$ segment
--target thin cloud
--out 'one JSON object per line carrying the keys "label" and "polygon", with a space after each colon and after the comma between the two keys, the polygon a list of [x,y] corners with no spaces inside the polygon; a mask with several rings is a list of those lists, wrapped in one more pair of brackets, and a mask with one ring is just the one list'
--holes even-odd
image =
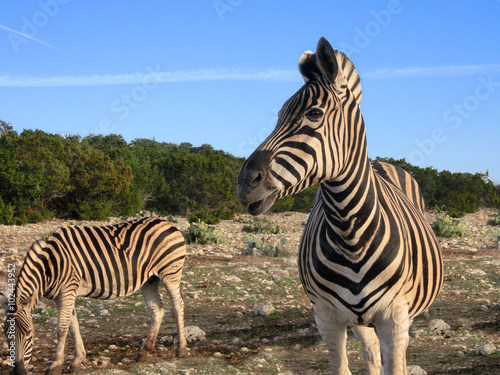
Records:
{"label": "thin cloud", "polygon": [[298,81],[299,77],[297,71],[293,70],[264,70],[260,71],[252,70],[222,69],[197,70],[185,71],[161,72],[148,67],[146,73],[107,75],[65,76],[40,77],[28,76],[16,76],[0,75],[0,87],[67,87],[90,86],[117,85],[147,84],[160,83],[190,82],[211,81],[276,81],[281,82]]}
{"label": "thin cloud", "polygon": [[61,52],[65,52],[53,46],[45,42],[27,34],[23,33],[0,24],[0,28],[15,34],[38,43],[55,50]]}
{"label": "thin cloud", "polygon": [[478,65],[470,65],[458,66],[452,65],[448,66],[428,67],[413,67],[397,69],[380,69],[370,72],[360,74],[363,79],[396,79],[422,77],[445,77],[464,76],[486,74],[500,72],[500,64],[482,64]]}
{"label": "thin cloud", "polygon": [[[299,73],[296,69],[285,70],[281,69],[256,70],[248,69],[213,69],[182,71],[160,71],[158,65],[155,70],[150,67],[146,68],[146,72],[132,74],[68,76],[57,76],[45,77],[0,75],[0,87],[72,87],[118,85],[152,84],[157,83],[194,82],[213,81],[256,81],[279,82],[297,82],[301,81]],[[420,77],[448,77],[487,74],[500,72],[500,64],[485,64],[481,65],[457,66],[425,67],[413,67],[397,69],[380,69],[360,74],[362,79],[402,79]]]}

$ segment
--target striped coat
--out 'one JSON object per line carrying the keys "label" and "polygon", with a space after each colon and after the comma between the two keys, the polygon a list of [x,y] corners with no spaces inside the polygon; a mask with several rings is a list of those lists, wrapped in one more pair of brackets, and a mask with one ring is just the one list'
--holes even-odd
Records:
{"label": "striped coat", "polygon": [[[141,289],[151,317],[151,325],[149,334],[139,353],[139,360],[153,350],[164,312],[164,308],[158,290],[160,281],[164,283],[171,300],[178,327],[179,341],[179,354],[185,353],[186,343],[184,331],[184,305],[180,290],[180,282],[186,249],[183,236],[170,222],[159,218],[144,218],[115,225],[97,227],[69,226],[60,228],[43,241],[37,241],[32,245],[27,254],[16,284],[15,339],[16,354],[15,361],[17,373],[24,373],[32,354],[33,342],[33,326],[31,311],[41,297],[56,300],[59,309],[58,332],[58,341],[55,360],[49,368],[49,372],[54,371],[63,363],[65,342],[68,330],[72,330],[76,353],[71,368],[77,370],[85,357],[85,351],[80,333],[74,305],[76,296],[104,299],[113,299],[129,295]],[[5,303],[5,295],[1,299]]]}
{"label": "striped coat", "polygon": [[284,105],[280,112],[276,128],[247,160],[238,176],[238,197],[252,215],[258,215],[268,210],[276,200],[298,192],[314,184],[321,184],[301,240],[299,252],[299,268],[303,286],[313,304],[316,323],[329,351],[332,373],[349,374],[346,349],[346,328],[349,324],[361,341],[369,374],[379,374],[383,359],[385,375],[406,373],[406,349],[408,342],[408,330],[414,317],[430,306],[440,291],[443,279],[443,263],[438,243],[424,216],[424,203],[417,183],[407,172],[385,163],[370,162],[367,151],[365,127],[359,107],[362,96],[360,80],[353,63],[344,53],[334,50],[325,38],[320,38],[316,53],[304,52],[299,61],[299,69],[306,83]]}

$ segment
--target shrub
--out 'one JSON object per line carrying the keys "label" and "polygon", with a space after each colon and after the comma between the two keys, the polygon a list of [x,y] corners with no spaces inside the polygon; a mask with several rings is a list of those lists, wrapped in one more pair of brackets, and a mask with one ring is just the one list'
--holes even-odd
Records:
{"label": "shrub", "polygon": [[179,222],[178,221],[174,216],[170,215],[168,215],[167,218],[168,221],[175,224]]}
{"label": "shrub", "polygon": [[243,250],[243,254],[251,254],[255,255],[255,249],[260,254],[264,256],[273,257],[285,256],[284,246],[287,242],[285,238],[282,238],[273,242],[272,238],[263,236],[262,238],[255,237],[249,238],[248,236],[244,236],[241,241],[248,245],[247,249]]}
{"label": "shrub", "polygon": [[488,220],[487,224],[493,226],[499,226],[500,224],[500,212],[496,214],[493,214],[491,219]]}
{"label": "shrub", "polygon": [[14,208],[10,203],[6,204],[5,205],[1,197],[0,198],[0,223],[3,224],[9,224],[12,219],[13,219],[14,215]]}
{"label": "shrub", "polygon": [[202,221],[197,222],[199,223],[192,223],[184,235],[187,244],[205,244],[222,243],[226,241],[224,237],[222,232],[214,230],[216,229],[208,225]]}
{"label": "shrub", "polygon": [[220,220],[230,220],[234,218],[235,210],[234,208],[224,207],[217,210],[212,210],[206,209],[193,211],[188,214],[187,218],[189,222],[195,222],[202,221],[207,224],[214,225],[220,223]]}
{"label": "shrub", "polygon": [[205,210],[199,210],[188,213],[188,214],[187,218],[190,223],[197,222],[203,222],[210,225],[215,225],[219,223],[221,219],[217,216],[215,215],[207,209],[203,209]]}
{"label": "shrub", "polygon": [[447,215],[442,218],[438,218],[432,225],[432,227],[436,235],[440,237],[444,237],[448,238],[455,237],[461,237],[468,236],[472,234],[466,225],[460,224],[458,220],[454,220]]}
{"label": "shrub", "polygon": [[275,234],[279,234],[284,232],[284,230],[274,223],[269,220],[265,219],[253,219],[248,225],[244,225],[242,229],[244,233],[245,232],[250,233]]}

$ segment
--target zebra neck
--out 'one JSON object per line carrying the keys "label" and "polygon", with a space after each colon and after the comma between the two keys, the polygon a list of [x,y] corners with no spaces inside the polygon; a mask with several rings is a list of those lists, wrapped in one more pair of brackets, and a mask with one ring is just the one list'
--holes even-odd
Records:
{"label": "zebra neck", "polygon": [[379,230],[381,222],[381,212],[373,177],[373,171],[368,158],[352,167],[349,172],[344,174],[345,178],[341,179],[326,181],[321,184],[321,190],[326,229],[330,244],[340,251],[349,253],[351,256],[358,257],[372,244]]}
{"label": "zebra neck", "polygon": [[17,305],[21,304],[32,310],[44,294],[48,283],[47,277],[48,278],[50,271],[43,266],[43,260],[37,252],[30,250],[28,253],[20,273],[16,288],[16,295]]}
{"label": "zebra neck", "polygon": [[27,311],[32,311],[40,299],[43,293],[42,288],[38,285],[36,285],[31,282],[28,285],[21,277],[21,275],[17,285],[16,292],[16,307],[24,306]]}

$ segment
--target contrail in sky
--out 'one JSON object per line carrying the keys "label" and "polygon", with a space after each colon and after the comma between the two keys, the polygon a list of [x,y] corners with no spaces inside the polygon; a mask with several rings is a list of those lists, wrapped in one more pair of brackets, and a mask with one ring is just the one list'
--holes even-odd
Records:
{"label": "contrail in sky", "polygon": [[34,41],[43,45],[50,48],[60,52],[65,52],[53,46],[34,37],[29,35],[10,28],[0,24],[0,28],[16,34],[27,39]]}
{"label": "contrail in sky", "polygon": [[[161,71],[157,65],[155,68],[147,67],[145,72],[141,73],[127,74],[84,75],[80,76],[66,75],[42,77],[28,76],[0,75],[0,87],[72,87],[118,85],[129,85],[163,83],[215,81],[255,81],[278,82],[300,82],[301,79],[297,69],[267,69],[263,70],[251,69],[206,69],[182,71]],[[360,74],[362,80],[387,79],[403,79],[421,77],[443,77],[466,76],[496,73],[500,72],[500,64],[481,64],[479,65],[423,67],[413,67],[393,69],[380,69]]]}

